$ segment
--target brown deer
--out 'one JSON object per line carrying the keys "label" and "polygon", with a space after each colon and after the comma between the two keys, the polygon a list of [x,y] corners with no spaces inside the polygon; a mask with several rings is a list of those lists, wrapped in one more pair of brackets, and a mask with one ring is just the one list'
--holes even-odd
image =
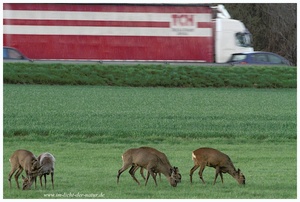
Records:
{"label": "brown deer", "polygon": [[157,187],[156,177],[156,173],[160,173],[164,174],[167,178],[171,186],[176,187],[178,182],[181,180],[181,176],[177,167],[172,167],[169,162],[165,155],[161,156],[161,152],[156,152],[157,150],[153,148],[147,147],[136,148],[130,149],[123,153],[122,158],[123,162],[123,166],[118,172],[117,179],[117,183],[119,183],[119,178],[121,174],[131,166],[129,172],[134,180],[140,185],[139,181],[136,178],[134,174],[138,167],[146,168],[148,172],[145,184],[146,185],[148,181],[150,175],[152,176]]}
{"label": "brown deer", "polygon": [[[167,162],[168,160],[165,154],[161,152],[156,149],[149,147],[139,147],[145,149],[146,149],[151,153],[156,154],[160,157],[158,158],[165,159]],[[144,170],[144,168],[142,167],[136,166],[133,172],[135,173],[138,169],[139,167],[140,169],[140,174],[145,181],[146,179],[143,172]],[[161,173],[158,173],[160,177],[160,181],[161,179]],[[179,175],[179,177],[181,181],[181,176],[179,172],[180,177]]]}
{"label": "brown deer", "polygon": [[190,171],[190,181],[192,184],[192,177],[193,173],[196,169],[200,167],[199,176],[203,183],[205,183],[202,174],[204,170],[205,166],[207,166],[212,167],[216,169],[214,181],[214,185],[219,174],[220,175],[222,183],[223,183],[223,177],[222,173],[229,173],[232,177],[236,179],[239,184],[245,184],[245,176],[241,173],[240,169],[236,170],[230,158],[225,154],[215,149],[211,148],[200,148],[192,152],[192,159],[194,162],[194,166]]}
{"label": "brown deer", "polygon": [[41,166],[39,162],[32,152],[25,150],[16,150],[12,155],[9,160],[11,165],[11,170],[8,177],[10,187],[11,189],[11,179],[12,175],[16,172],[15,177],[14,175],[17,184],[17,188],[20,189],[19,183],[18,182],[18,178],[24,169],[27,177],[26,179],[23,175],[22,177],[23,181],[23,188],[21,189],[25,190],[30,189],[34,179],[38,176]]}
{"label": "brown deer", "polygon": [[[40,155],[39,155],[37,159],[42,167],[41,168],[40,175],[39,173],[41,187],[43,187],[42,182],[42,178],[44,175],[45,187],[46,189],[46,175],[52,174],[51,175],[52,189],[54,189],[54,182],[53,178],[54,174],[54,169],[55,159],[53,155],[47,152],[48,153],[43,153]],[[36,184],[36,179],[35,182]]]}

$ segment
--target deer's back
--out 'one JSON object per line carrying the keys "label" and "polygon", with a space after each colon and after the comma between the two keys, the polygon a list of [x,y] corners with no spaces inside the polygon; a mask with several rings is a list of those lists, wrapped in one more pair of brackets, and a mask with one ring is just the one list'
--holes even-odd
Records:
{"label": "deer's back", "polygon": [[13,164],[18,164],[22,166],[24,168],[26,168],[30,163],[31,165],[32,161],[37,160],[35,156],[34,157],[33,153],[27,150],[16,150],[12,155],[10,158],[10,162]]}
{"label": "deer's back", "polygon": [[124,162],[131,162],[132,164],[136,164],[140,166],[144,167],[150,163],[154,164],[158,164],[161,161],[155,150],[155,149],[147,147],[142,147],[138,148],[135,148],[129,149],[123,153],[122,158]]}
{"label": "deer's back", "polygon": [[44,174],[48,174],[53,171],[54,171],[54,167],[55,159],[53,155],[49,153],[45,153],[41,154],[38,158],[38,162],[39,160],[41,167],[42,165],[42,173]]}
{"label": "deer's back", "polygon": [[206,165],[209,166],[213,167],[218,166],[227,166],[227,164],[231,164],[231,161],[229,157],[225,154],[215,149],[211,148],[200,148],[194,151],[193,150],[192,156],[195,163],[196,164],[200,165],[200,164],[205,162]]}
{"label": "deer's back", "polygon": [[166,155],[162,152],[161,152],[154,148],[148,147],[140,147],[139,149],[143,150],[144,152],[154,154],[158,157],[159,157],[160,161],[164,164],[166,164],[170,165],[170,163]]}
{"label": "deer's back", "polygon": [[54,164],[55,160],[54,156],[52,154],[48,153],[44,153],[40,155],[37,159],[40,161],[41,165],[48,164]]}
{"label": "deer's back", "polygon": [[134,153],[133,158],[133,162],[139,165],[143,166],[150,163],[150,162],[154,164],[154,163],[156,164],[158,160],[158,156],[152,153],[150,153],[146,150],[141,149],[137,149]]}

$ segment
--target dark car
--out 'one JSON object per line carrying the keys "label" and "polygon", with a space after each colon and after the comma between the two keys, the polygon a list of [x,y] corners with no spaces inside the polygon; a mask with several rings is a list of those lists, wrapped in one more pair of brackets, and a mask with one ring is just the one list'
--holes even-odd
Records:
{"label": "dark car", "polygon": [[234,65],[237,64],[245,64],[264,65],[286,65],[290,66],[291,64],[288,60],[274,53],[269,52],[255,51],[256,52],[241,53],[237,53],[233,54],[228,62],[229,63]]}
{"label": "dark car", "polygon": [[30,59],[23,54],[18,50],[14,48],[10,47],[8,47],[4,46],[3,49],[3,58],[4,62],[6,60],[26,60],[30,61]]}

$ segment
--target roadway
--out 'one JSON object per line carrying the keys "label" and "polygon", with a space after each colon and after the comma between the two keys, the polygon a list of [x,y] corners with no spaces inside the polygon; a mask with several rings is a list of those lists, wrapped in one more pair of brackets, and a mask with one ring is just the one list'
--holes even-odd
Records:
{"label": "roadway", "polygon": [[34,60],[15,60],[7,59],[2,61],[5,63],[35,63],[56,64],[58,63],[63,64],[94,64],[121,65],[136,65],[140,64],[147,65],[166,65],[195,66],[231,66],[231,64],[225,63],[209,63],[193,61],[178,61],[180,62],[172,61],[144,61],[124,60],[44,60],[40,59]]}

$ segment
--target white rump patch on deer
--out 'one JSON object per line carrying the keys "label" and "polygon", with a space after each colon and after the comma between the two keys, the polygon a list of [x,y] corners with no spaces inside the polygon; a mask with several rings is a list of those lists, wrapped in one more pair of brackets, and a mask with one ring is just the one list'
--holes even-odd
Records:
{"label": "white rump patch on deer", "polygon": [[196,159],[196,157],[193,151],[192,153],[192,160]]}

